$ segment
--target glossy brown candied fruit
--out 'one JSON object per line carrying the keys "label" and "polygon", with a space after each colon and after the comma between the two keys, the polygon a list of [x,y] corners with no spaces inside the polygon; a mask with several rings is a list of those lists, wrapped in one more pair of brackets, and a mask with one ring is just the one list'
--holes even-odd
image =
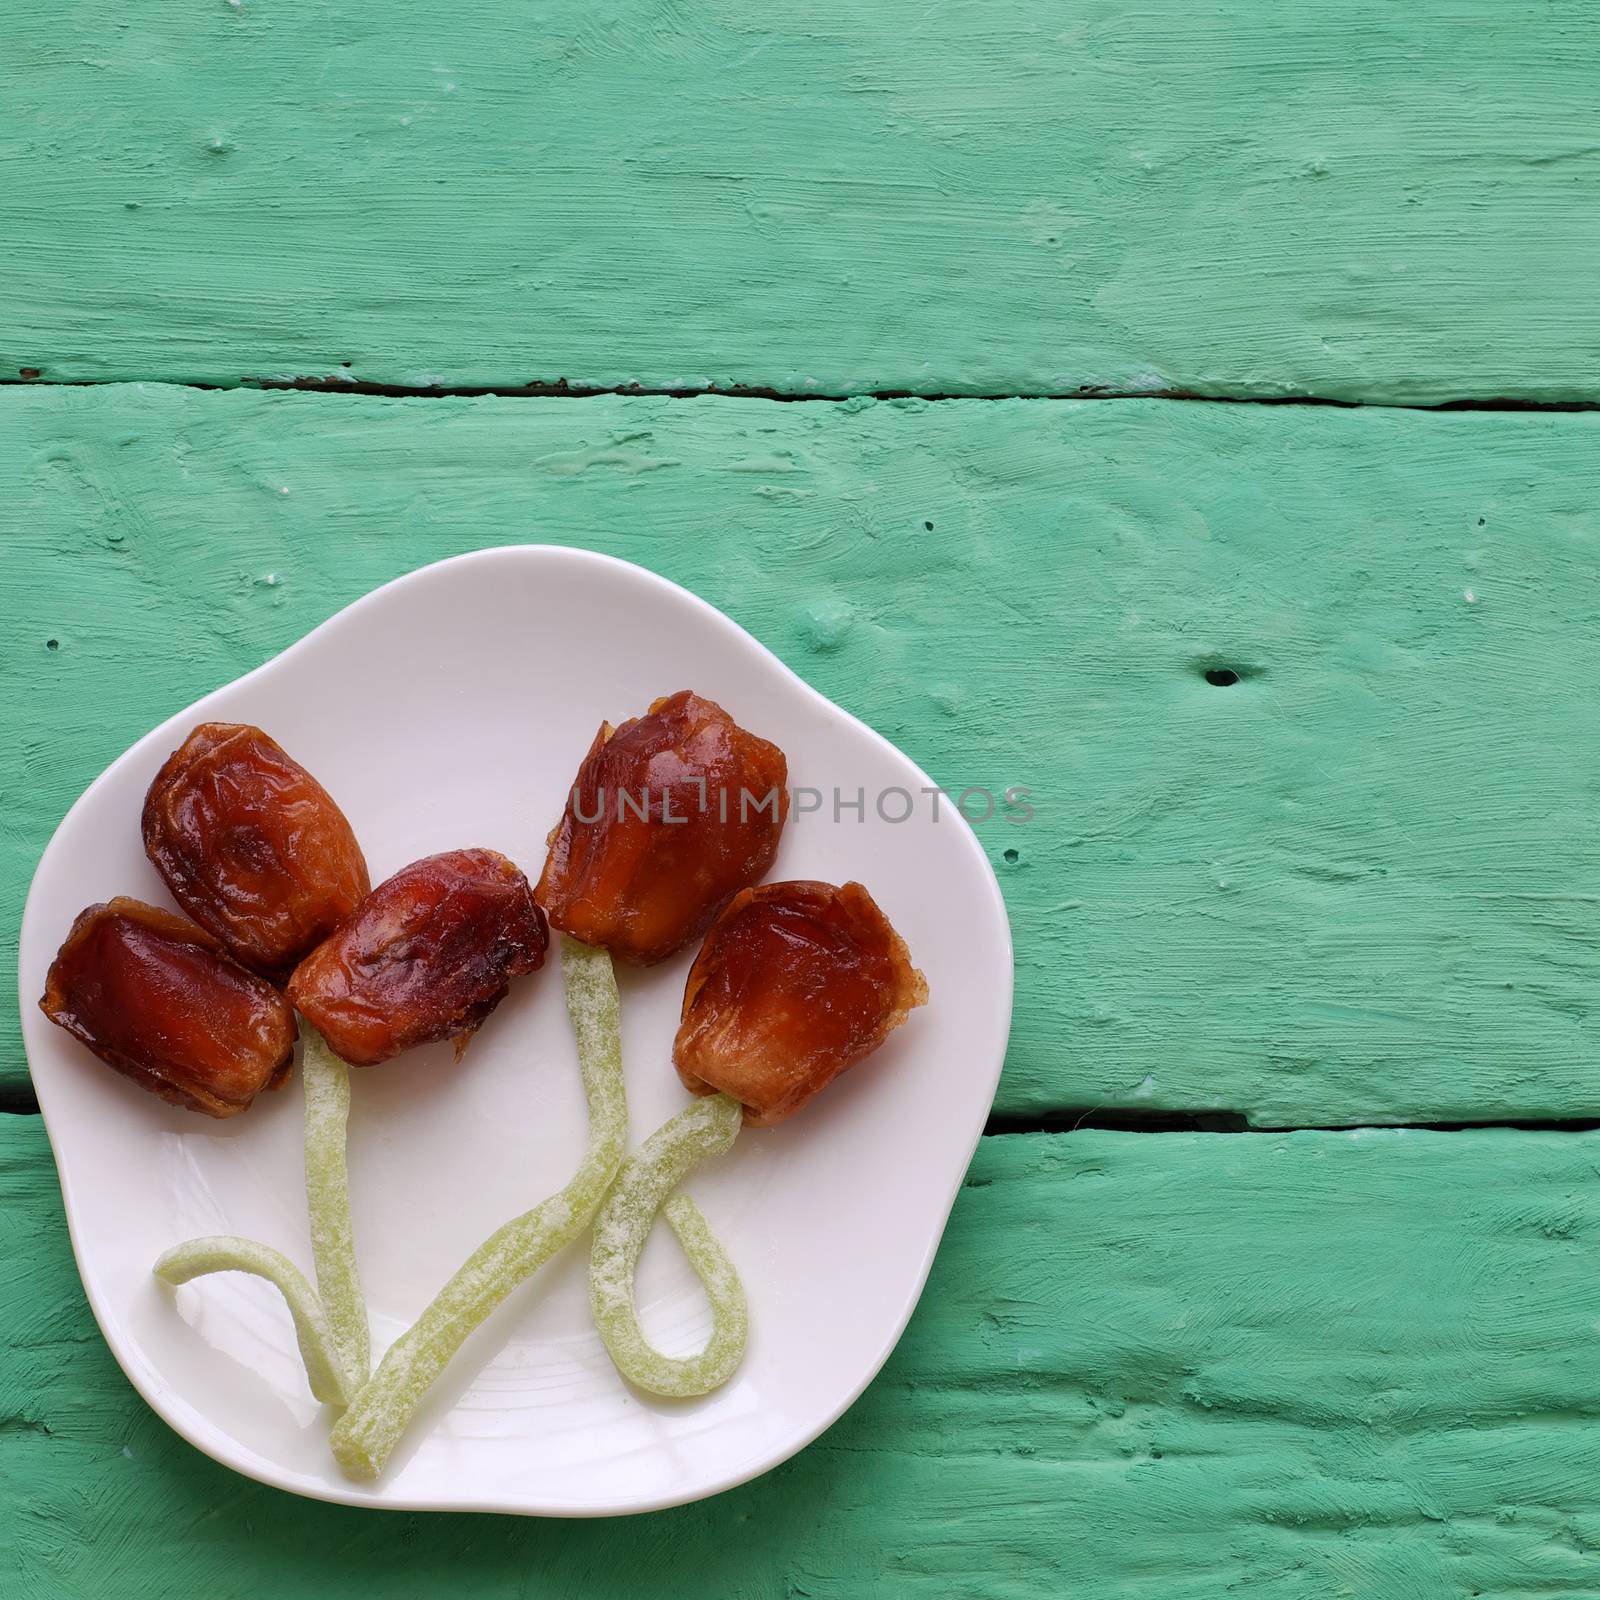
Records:
{"label": "glossy brown candied fruit", "polygon": [[370,887],[366,864],[349,822],[321,784],[261,729],[245,724],[205,723],[197,726],[160,769],[146,796],[141,824],[146,852],[181,907],[218,938],[237,960],[279,982],[357,906]]}
{"label": "glossy brown candied fruit", "polygon": [[119,898],[81,911],[50,968],[40,1009],[108,1064],[171,1103],[223,1119],[244,1111],[263,1088],[279,1086],[287,1075],[297,1031],[292,1009],[278,990],[228,957],[210,934],[177,915],[130,898]]}
{"label": "glossy brown candied fruit", "polygon": [[793,1114],[845,1069],[877,1049],[914,1008],[927,1002],[927,983],[912,963],[905,943],[863,886],[852,881],[840,887],[812,880],[766,884],[738,894],[713,925],[688,977],[673,1059],[684,1085],[697,1093],[726,1092],[744,1104],[746,1124],[767,1127]]}
{"label": "glossy brown candied fruit", "polygon": [[502,1000],[513,978],[542,966],[548,945],[548,927],[523,873],[506,857],[488,849],[467,849],[431,856],[410,864],[377,886],[354,913],[296,968],[287,986],[290,1000],[342,1059],[354,1065],[374,1065],[416,1045],[456,1037],[458,1057],[471,1035]]}
{"label": "glossy brown candied fruit", "polygon": [[771,867],[788,810],[787,763],[780,748],[740,727],[720,706],[688,690],[656,700],[645,716],[601,727],[576,776],[562,819],[553,833],[536,896],[556,927],[627,962],[646,965],[663,960],[702,934],[730,895],[760,879]]}

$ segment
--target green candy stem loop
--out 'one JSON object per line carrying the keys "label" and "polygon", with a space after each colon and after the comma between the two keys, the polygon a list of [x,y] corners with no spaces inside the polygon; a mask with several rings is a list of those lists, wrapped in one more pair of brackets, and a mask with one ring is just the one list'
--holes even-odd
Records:
{"label": "green candy stem loop", "polygon": [[370,1334],[353,1241],[346,1156],[346,1132],[350,1103],[349,1070],[314,1029],[303,1021],[302,1081],[305,1099],[304,1162],[311,1241],[319,1295],[352,1393],[366,1382],[370,1372]]}
{"label": "green candy stem loop", "polygon": [[317,1298],[303,1274],[281,1252],[251,1240],[233,1236],[213,1236],[194,1239],[170,1249],[159,1258],[153,1270],[158,1277],[175,1286],[209,1273],[236,1271],[249,1273],[267,1280],[279,1289],[292,1315],[301,1354],[314,1398],[329,1405],[345,1405],[351,1393],[343,1372],[335,1341]]}
{"label": "green candy stem loop", "polygon": [[563,937],[563,976],[590,1118],[590,1143],[577,1173],[562,1191],[493,1232],[448,1282],[411,1328],[392,1347],[331,1432],[334,1456],[348,1476],[361,1480],[376,1479],[426,1392],[470,1333],[524,1280],[586,1229],[623,1160],[628,1133],[617,990],[609,954]]}
{"label": "green candy stem loop", "polygon": [[[730,1149],[742,1123],[742,1106],[728,1095],[720,1094],[699,1100],[662,1125],[624,1165],[596,1220],[591,1253],[590,1298],[595,1324],[619,1372],[636,1387],[664,1396],[687,1397],[708,1393],[729,1379],[742,1358],[748,1334],[747,1301],[736,1271],[692,1199],[672,1191],[699,1162]],[[650,1345],[640,1327],[634,1300],[634,1280],[638,1261],[656,1217],[664,1207],[667,1220],[706,1291],[713,1313],[713,1332],[702,1352],[687,1358],[669,1358]]]}

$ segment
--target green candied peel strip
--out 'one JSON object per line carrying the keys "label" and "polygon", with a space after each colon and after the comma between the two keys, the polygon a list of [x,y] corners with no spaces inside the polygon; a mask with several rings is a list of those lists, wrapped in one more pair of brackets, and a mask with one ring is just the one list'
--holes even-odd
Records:
{"label": "green candied peel strip", "polygon": [[627,1140],[627,1113],[621,1054],[618,994],[609,954],[563,936],[562,956],[567,1005],[574,1031],[590,1122],[589,1147],[573,1180],[557,1194],[496,1230],[468,1259],[405,1334],[388,1350],[372,1378],[357,1394],[330,1434],[334,1455],[347,1475],[358,1480],[376,1479],[424,1395],[469,1334],[523,1281],[586,1229],[622,1162]]}
{"label": "green candied peel strip", "polygon": [[246,1272],[267,1280],[280,1291],[292,1316],[300,1351],[314,1398],[326,1404],[344,1405],[350,1396],[334,1338],[317,1298],[304,1275],[280,1251],[251,1240],[234,1236],[209,1236],[188,1241],[163,1253],[153,1269],[157,1276],[175,1287],[205,1274],[230,1271]]}
{"label": "green candied peel strip", "polygon": [[350,1103],[349,1070],[313,1028],[303,1022],[302,1080],[305,1098],[304,1163],[311,1242],[319,1296],[352,1394],[366,1382],[370,1372],[370,1333],[353,1240],[346,1154],[346,1134]]}
{"label": "green candied peel strip", "polygon": [[[695,1103],[665,1123],[624,1165],[596,1221],[591,1254],[590,1294],[593,1319],[620,1373],[636,1387],[664,1396],[687,1397],[706,1394],[730,1378],[743,1356],[748,1334],[747,1302],[738,1274],[691,1198],[671,1193],[695,1165],[732,1147],[743,1120],[740,1102],[720,1093]],[[689,1358],[669,1358],[650,1345],[640,1327],[634,1300],[634,1278],[640,1254],[664,1202],[665,1215],[706,1292],[713,1311],[713,1332],[704,1350]]]}

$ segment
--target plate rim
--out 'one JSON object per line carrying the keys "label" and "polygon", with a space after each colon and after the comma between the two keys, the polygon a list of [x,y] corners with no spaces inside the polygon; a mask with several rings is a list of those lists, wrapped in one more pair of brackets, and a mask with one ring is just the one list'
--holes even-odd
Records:
{"label": "plate rim", "polygon": [[[176,1395],[169,1385],[158,1383],[106,1328],[109,1315],[83,1266],[78,1218],[68,1195],[57,1138],[33,1065],[28,1026],[21,1026],[23,1048],[60,1188],[75,1271],[104,1344],[136,1393],[166,1427],[221,1466],[268,1487],[310,1500],[382,1511],[512,1515],[569,1520],[640,1515],[710,1499],[766,1474],[813,1444],[857,1402],[896,1349],[919,1303],[988,1115],[979,1120],[945,1200],[939,1224],[918,1263],[915,1287],[883,1345],[839,1403],[775,1455],[765,1452],[681,1494],[669,1493],[626,1504],[514,1504],[477,1497],[448,1502],[384,1492],[381,1486],[308,1485],[266,1463],[232,1453],[228,1439],[180,1421],[159,1397]],[[203,714],[213,700],[269,672],[392,590],[412,586],[444,569],[506,561],[554,559],[576,565],[616,569],[644,580],[675,600],[688,600],[704,619],[760,653],[796,688],[840,717],[906,766],[931,790],[935,786],[922,768],[893,742],[812,685],[741,624],[700,595],[642,564],[583,546],[542,543],[516,543],[481,547],[420,565],[364,592],[248,671],[209,690],[137,738],[90,781],[59,820],[35,865],[19,924],[17,988],[20,1023],[31,1023],[36,999],[25,989],[23,950],[32,947],[43,919],[39,883],[75,816],[117,772],[176,725]],[[990,1074],[989,1107],[1002,1074],[1013,1014],[1015,985],[1014,947],[1006,905],[995,871],[973,828],[957,809],[963,845],[977,865],[1003,941],[1004,993],[993,996],[996,1036],[991,1061],[972,1063]]]}

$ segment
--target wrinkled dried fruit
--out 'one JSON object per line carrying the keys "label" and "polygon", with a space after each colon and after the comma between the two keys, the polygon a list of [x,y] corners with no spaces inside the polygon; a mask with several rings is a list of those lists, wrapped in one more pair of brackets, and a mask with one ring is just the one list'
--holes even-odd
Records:
{"label": "wrinkled dried fruit", "polygon": [[712,926],[688,978],[673,1060],[685,1085],[696,1093],[726,1092],[744,1104],[747,1124],[769,1126],[794,1113],[843,1070],[873,1051],[928,995],[924,978],[912,965],[906,945],[862,885],[852,882],[838,887],[813,880],[767,884],[738,894]]}
{"label": "wrinkled dried fruit", "polygon": [[209,934],[175,914],[126,897],[80,912],[50,969],[40,1009],[110,1065],[171,1103],[221,1118],[244,1111],[263,1088],[278,1086],[287,1075],[297,1031],[292,1009],[279,992],[226,956]]}
{"label": "wrinkled dried fruit", "polygon": [[259,728],[240,724],[201,723],[163,765],[147,793],[141,822],[146,852],[180,905],[247,967],[280,981],[355,908],[369,889],[368,869],[349,823],[323,787]]}
{"label": "wrinkled dried fruit", "polygon": [[374,889],[357,910],[296,968],[288,984],[288,996],[339,1057],[356,1066],[380,1063],[415,1045],[457,1036],[457,1054],[504,996],[512,979],[543,964],[548,942],[547,924],[520,869],[493,850],[469,849],[432,856],[405,867]]}
{"label": "wrinkled dried fruit", "polygon": [[648,964],[663,960],[702,933],[729,896],[760,879],[772,865],[788,808],[786,761],[781,749],[739,727],[721,707],[686,690],[653,702],[648,714],[617,726],[602,725],[576,776],[562,819],[554,832],[536,896],[556,927],[629,963]]}

